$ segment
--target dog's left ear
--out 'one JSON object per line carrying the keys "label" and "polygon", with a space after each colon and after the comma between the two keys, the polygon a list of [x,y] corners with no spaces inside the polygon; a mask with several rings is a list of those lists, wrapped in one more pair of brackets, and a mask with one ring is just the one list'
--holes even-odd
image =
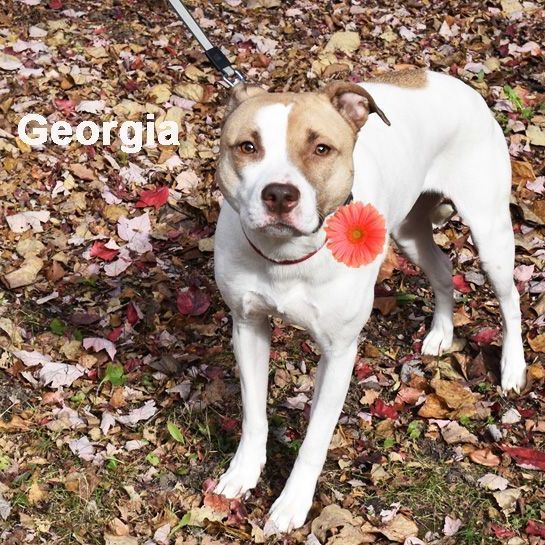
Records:
{"label": "dog's left ear", "polygon": [[227,113],[231,113],[233,111],[243,102],[253,97],[267,92],[266,90],[258,86],[252,85],[248,85],[244,83],[238,83],[232,88],[230,96],[227,105]]}
{"label": "dog's left ear", "polygon": [[357,132],[366,123],[369,114],[376,113],[386,125],[391,126],[390,122],[382,110],[377,105],[371,95],[364,89],[357,84],[345,82],[334,82],[327,85],[322,91],[330,100],[333,105],[345,119]]}

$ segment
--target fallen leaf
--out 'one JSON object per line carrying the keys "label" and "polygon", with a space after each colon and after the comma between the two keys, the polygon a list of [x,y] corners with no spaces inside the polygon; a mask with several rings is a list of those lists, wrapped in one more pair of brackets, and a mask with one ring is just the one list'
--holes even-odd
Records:
{"label": "fallen leaf", "polygon": [[526,527],[524,531],[527,535],[538,536],[545,539],[545,524],[533,520],[529,520]]}
{"label": "fallen leaf", "polygon": [[360,37],[358,33],[353,31],[339,31],[334,33],[325,47],[325,51],[341,51],[345,53],[350,53],[357,50],[360,45]]}
{"label": "fallen leaf", "polygon": [[87,350],[91,349],[95,352],[99,352],[104,349],[108,354],[111,360],[113,361],[117,350],[114,343],[106,339],[97,337],[90,337],[83,340],[83,348]]}
{"label": "fallen leaf", "polygon": [[206,292],[199,288],[193,286],[178,292],[176,303],[179,311],[182,315],[197,316],[204,314],[208,309],[210,305],[210,297]]}
{"label": "fallen leaf", "polygon": [[370,413],[374,416],[381,418],[386,418],[394,420],[398,418],[398,414],[396,410],[393,406],[386,404],[382,399],[376,399],[376,401],[371,405],[370,409]]}
{"label": "fallen leaf", "polygon": [[525,469],[545,471],[545,453],[536,449],[524,447],[513,447],[502,445],[501,447],[503,451],[510,455],[515,461],[517,465]]}
{"label": "fallen leaf", "polygon": [[521,489],[517,488],[509,488],[511,489],[500,490],[493,493],[493,495],[500,508],[501,508],[505,515],[507,515],[515,510],[517,501],[521,495]]}
{"label": "fallen leaf", "polygon": [[469,458],[475,463],[485,466],[490,467],[495,467],[500,465],[501,459],[490,451],[490,449],[486,448],[484,449],[480,449],[473,451],[469,454]]}
{"label": "fallen leaf", "polygon": [[545,132],[541,128],[536,125],[529,125],[526,130],[526,135],[530,143],[531,144],[537,146],[545,146]]}
{"label": "fallen leaf", "polygon": [[490,473],[488,473],[476,481],[483,488],[494,491],[497,490],[506,490],[509,484],[508,480],[500,476]]}
{"label": "fallen leaf", "polygon": [[158,209],[162,206],[168,201],[169,195],[169,189],[166,185],[155,190],[143,191],[140,195],[139,201],[135,204],[137,208],[152,207]]}
{"label": "fallen leaf", "polygon": [[443,530],[443,534],[448,537],[455,535],[459,531],[462,526],[462,521],[459,519],[454,519],[447,515],[445,518],[444,523]]}
{"label": "fallen leaf", "polygon": [[153,417],[157,413],[157,408],[154,400],[148,400],[144,405],[129,412],[129,415],[116,417],[117,421],[123,424],[129,425],[133,425],[137,423],[142,420],[147,420]]}
{"label": "fallen leaf", "polygon": [[528,342],[531,348],[534,352],[545,353],[545,333],[536,336],[532,338],[528,335]]}
{"label": "fallen leaf", "polygon": [[7,287],[11,289],[27,286],[34,283],[40,271],[44,265],[44,261],[36,256],[30,256],[25,259],[22,264],[21,267],[3,276],[3,280]]}
{"label": "fallen leaf", "polygon": [[465,427],[461,426],[457,421],[452,421],[447,425],[440,430],[444,440],[449,444],[466,443],[477,444],[478,440],[476,436],[468,431]]}
{"label": "fallen leaf", "polygon": [[110,261],[114,259],[118,255],[119,251],[118,249],[113,249],[107,248],[105,243],[99,241],[95,241],[92,246],[90,252],[90,257],[98,257],[106,261]]}
{"label": "fallen leaf", "polygon": [[9,216],[6,216],[6,220],[11,230],[16,233],[22,233],[30,229],[37,233],[44,232],[41,224],[49,221],[50,215],[50,211],[29,211],[27,212],[23,212]]}
{"label": "fallen leaf", "polygon": [[80,366],[51,361],[43,364],[42,368],[39,372],[39,376],[40,380],[43,384],[52,388],[60,388],[64,386],[69,386],[84,374],[84,369]]}
{"label": "fallen leaf", "polygon": [[70,441],[68,445],[73,454],[84,460],[89,461],[93,461],[95,457],[95,448],[89,441],[88,437],[84,436],[79,439],[75,439]]}
{"label": "fallen leaf", "polygon": [[117,536],[109,534],[104,534],[104,538],[105,544],[103,545],[139,545],[139,541],[136,537],[126,536]]}
{"label": "fallen leaf", "polygon": [[23,66],[22,62],[16,57],[12,55],[10,55],[0,52],[0,70],[11,71],[17,70]]}
{"label": "fallen leaf", "polygon": [[385,527],[380,528],[380,532],[391,541],[403,543],[408,538],[412,536],[417,536],[418,532],[418,528],[416,524],[406,516],[403,514],[397,514],[390,524]]}

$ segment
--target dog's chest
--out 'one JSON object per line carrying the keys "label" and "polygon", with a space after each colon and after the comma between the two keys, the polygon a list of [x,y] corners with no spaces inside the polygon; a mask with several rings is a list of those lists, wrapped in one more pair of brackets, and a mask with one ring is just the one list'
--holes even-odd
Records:
{"label": "dog's chest", "polygon": [[261,285],[257,285],[245,292],[241,299],[242,313],[244,317],[249,317],[266,314],[278,316],[291,323],[305,327],[309,327],[319,318],[320,312],[319,306],[313,302],[304,286],[294,286],[289,288]]}

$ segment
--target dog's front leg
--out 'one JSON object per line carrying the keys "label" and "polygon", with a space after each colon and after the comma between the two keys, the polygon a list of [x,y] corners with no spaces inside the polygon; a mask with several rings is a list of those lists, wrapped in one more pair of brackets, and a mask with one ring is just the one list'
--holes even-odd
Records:
{"label": "dog's front leg", "polygon": [[238,496],[255,487],[266,459],[266,445],[268,430],[266,411],[269,354],[270,350],[270,324],[268,318],[264,317],[248,319],[233,318],[233,342],[235,358],[239,367],[243,410],[242,435],[237,451],[228,469],[223,475],[215,489],[215,493],[231,498]]}
{"label": "dog's front leg", "polygon": [[357,338],[347,347],[332,348],[324,353],[320,361],[308,430],[289,478],[281,494],[272,507],[265,528],[265,533],[269,535],[275,533],[286,532],[303,525],[311,505],[317,481],[326,458],[329,444],[344,403],[349,386],[357,350]]}

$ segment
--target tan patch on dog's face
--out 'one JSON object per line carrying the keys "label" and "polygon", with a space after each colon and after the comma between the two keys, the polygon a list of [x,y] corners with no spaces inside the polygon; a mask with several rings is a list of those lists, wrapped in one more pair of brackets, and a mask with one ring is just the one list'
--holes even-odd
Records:
{"label": "tan patch on dog's face", "polygon": [[293,164],[302,172],[306,179],[315,188],[318,208],[321,215],[325,216],[345,201],[350,193],[353,181],[353,150],[356,139],[356,133],[337,111],[324,94],[310,94],[299,95],[290,113],[288,128],[288,155]]}
{"label": "tan patch on dog's face", "polygon": [[426,69],[405,69],[402,70],[387,72],[377,75],[367,80],[371,83],[380,83],[389,84],[405,88],[422,88],[426,86],[427,82],[427,74]]}

